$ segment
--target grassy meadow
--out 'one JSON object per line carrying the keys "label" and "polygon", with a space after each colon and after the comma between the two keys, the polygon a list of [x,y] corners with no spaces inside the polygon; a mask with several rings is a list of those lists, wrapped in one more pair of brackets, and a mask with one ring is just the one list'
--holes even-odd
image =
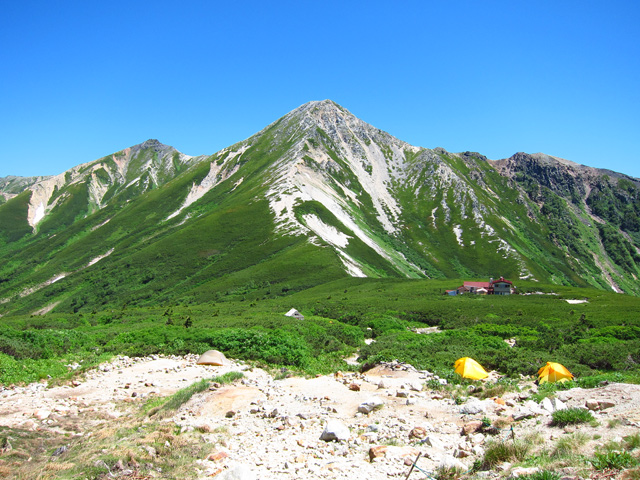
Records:
{"label": "grassy meadow", "polygon": [[[592,386],[603,380],[636,382],[640,377],[640,298],[590,289],[540,285],[536,283],[518,282],[519,296],[444,296],[443,291],[461,284],[460,280],[415,280],[346,278],[294,293],[285,287],[275,289],[267,284],[256,284],[253,288],[214,294],[211,301],[196,304],[192,296],[174,304],[151,307],[121,307],[82,313],[5,316],[0,324],[0,384],[8,384],[37,381],[44,378],[64,379],[116,355],[140,356],[152,354],[198,354],[210,349],[218,349],[230,357],[310,375],[358,367],[346,365],[344,358],[357,353],[362,364],[397,359],[454,379],[452,365],[458,357],[471,356],[488,368],[509,376],[532,375],[548,361],[560,362],[569,368],[583,386]],[[415,333],[410,329],[437,326],[440,331],[428,335]],[[284,315],[292,307],[305,314],[305,320],[297,320]],[[569,304],[566,299],[587,299],[589,303]],[[515,348],[505,343],[506,339],[515,339]],[[523,295],[530,292],[544,292],[540,294]],[[376,340],[367,345],[367,337]]]}

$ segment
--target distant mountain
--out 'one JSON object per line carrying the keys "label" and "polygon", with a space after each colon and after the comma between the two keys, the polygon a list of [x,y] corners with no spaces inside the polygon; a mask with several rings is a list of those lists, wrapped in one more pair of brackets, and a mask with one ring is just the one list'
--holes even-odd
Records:
{"label": "distant mountain", "polygon": [[454,153],[412,146],[364,122],[330,100],[304,104],[246,140],[210,156],[190,157],[153,139],[52,177],[0,178],[0,312],[85,311],[108,305],[214,301],[229,295],[251,299],[274,296],[345,277],[472,278],[504,277],[562,284],[589,285],[638,295],[640,267],[640,180],[622,174],[590,168],[547,155],[518,153],[510,158],[494,162],[475,152]]}

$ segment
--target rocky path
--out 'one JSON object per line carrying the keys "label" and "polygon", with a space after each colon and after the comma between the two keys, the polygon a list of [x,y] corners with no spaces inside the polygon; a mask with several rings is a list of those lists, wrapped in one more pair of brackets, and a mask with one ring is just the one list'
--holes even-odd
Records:
{"label": "rocky path", "polygon": [[[143,402],[151,396],[168,395],[197,381],[233,371],[243,371],[244,379],[195,395],[165,422],[172,422],[183,432],[202,432],[199,440],[210,445],[210,455],[196,460],[201,478],[232,479],[368,479],[406,478],[413,458],[421,454],[418,465],[423,471],[432,472],[445,465],[467,471],[475,460],[482,459],[490,435],[477,431],[484,418],[502,427],[494,438],[513,436],[551,447],[560,439],[582,431],[589,439],[585,448],[590,451],[606,442],[636,433],[640,424],[640,386],[613,384],[590,390],[574,389],[558,393],[554,401],[533,402],[530,397],[536,386],[524,382],[519,392],[508,393],[499,398],[480,400],[471,397],[459,406],[447,393],[428,389],[426,383],[437,378],[430,373],[397,363],[379,366],[363,374],[338,374],[308,379],[293,377],[275,380],[266,371],[237,362],[221,367],[195,365],[196,357],[152,357],[140,359],[119,358],[92,371],[69,385],[49,387],[44,383],[4,389],[0,393],[0,426],[83,436],[92,427],[81,419],[87,412],[114,423],[134,403]],[[599,422],[598,426],[585,425],[563,429],[549,426],[551,410],[568,407],[590,408]],[[482,473],[485,477],[514,475],[510,465],[503,465],[495,471]],[[417,470],[410,478],[425,478]],[[566,475],[575,477],[575,471],[568,469]]]}

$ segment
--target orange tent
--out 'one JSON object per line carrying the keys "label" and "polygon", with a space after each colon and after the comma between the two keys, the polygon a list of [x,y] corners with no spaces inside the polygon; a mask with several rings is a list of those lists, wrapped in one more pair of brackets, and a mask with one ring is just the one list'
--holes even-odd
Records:
{"label": "orange tent", "polygon": [[454,364],[454,369],[455,373],[459,374],[464,378],[468,378],[474,380],[480,380],[488,377],[488,373],[486,371],[478,362],[473,359],[469,357],[464,357],[457,360]]}
{"label": "orange tent", "polygon": [[540,384],[546,382],[552,383],[557,382],[561,382],[568,381],[573,379],[573,375],[562,365],[558,363],[552,362],[547,362],[547,364],[539,369],[538,374],[538,379]]}

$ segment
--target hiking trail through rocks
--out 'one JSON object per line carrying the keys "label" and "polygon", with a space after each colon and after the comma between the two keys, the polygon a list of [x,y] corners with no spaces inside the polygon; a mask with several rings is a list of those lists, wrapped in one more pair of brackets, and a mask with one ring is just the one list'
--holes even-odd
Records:
{"label": "hiking trail through rocks", "polygon": [[[79,376],[66,385],[48,386],[46,382],[14,387],[0,387],[0,426],[38,432],[47,435],[88,436],[96,422],[117,423],[119,418],[130,414],[132,406],[141,405],[152,397],[169,395],[202,379],[207,379],[234,371],[241,371],[245,377],[231,384],[223,385],[196,394],[165,421],[174,423],[181,432],[201,431],[200,441],[211,444],[211,454],[196,461],[200,478],[233,479],[367,479],[405,478],[414,459],[421,453],[417,466],[423,471],[434,472],[441,467],[455,467],[467,472],[476,460],[482,460],[488,442],[497,438],[509,438],[512,428],[517,439],[537,438],[538,443],[552,447],[558,439],[582,432],[590,437],[584,452],[589,452],[609,441],[621,441],[624,436],[638,433],[640,424],[640,385],[611,384],[593,389],[576,388],[556,392],[554,400],[546,399],[538,403],[530,399],[536,388],[532,382],[521,382],[520,391],[505,393],[502,397],[480,400],[470,396],[459,406],[447,391],[431,390],[426,386],[445,382],[431,373],[396,362],[379,365],[364,373],[337,373],[314,378],[290,377],[276,380],[264,370],[233,360],[221,367],[196,365],[196,355],[142,358],[119,357]],[[578,407],[590,409],[600,424],[562,427],[550,427],[552,409]],[[491,472],[480,472],[485,477],[505,477],[518,470],[505,463]],[[487,419],[494,423],[500,421],[505,428],[494,436],[482,433],[481,426]],[[423,478],[416,469],[411,478]],[[566,475],[576,475],[569,466]]]}

